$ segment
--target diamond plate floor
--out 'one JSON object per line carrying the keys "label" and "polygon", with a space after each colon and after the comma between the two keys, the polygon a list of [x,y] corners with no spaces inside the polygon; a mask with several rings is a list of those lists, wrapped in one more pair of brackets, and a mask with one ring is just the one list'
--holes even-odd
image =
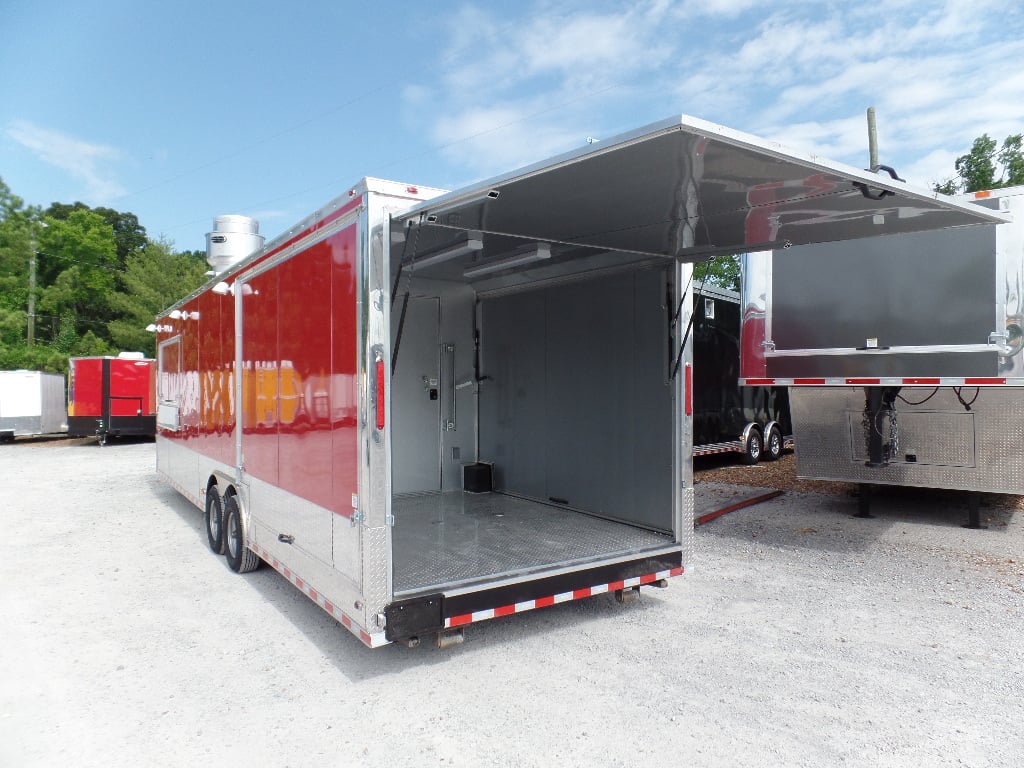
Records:
{"label": "diamond plate floor", "polygon": [[550,505],[495,493],[481,494],[448,492],[394,498],[395,523],[393,531],[394,569],[394,591],[400,593],[468,585],[481,580],[525,575],[551,566],[585,562],[638,553],[672,544],[671,537],[617,522],[609,521]]}

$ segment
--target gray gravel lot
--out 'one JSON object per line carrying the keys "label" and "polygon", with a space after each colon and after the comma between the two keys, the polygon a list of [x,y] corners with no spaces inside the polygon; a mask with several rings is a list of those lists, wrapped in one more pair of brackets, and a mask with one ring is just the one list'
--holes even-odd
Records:
{"label": "gray gravel lot", "polygon": [[345,766],[365,763],[392,766],[1016,766],[1024,762],[1024,512],[986,506],[987,531],[964,530],[962,499],[955,494],[894,492],[875,499],[875,520],[851,519],[857,500],[840,495],[791,492],[699,527],[695,567],[665,590],[645,590],[640,601],[624,607],[605,596],[473,625],[464,645],[445,651],[395,646],[369,651],[271,569],[238,577],[207,550],[200,512],[156,479],[152,443],[19,442],[0,447],[0,488],[5,535],[0,552],[0,609],[4,619],[0,658],[0,766]]}

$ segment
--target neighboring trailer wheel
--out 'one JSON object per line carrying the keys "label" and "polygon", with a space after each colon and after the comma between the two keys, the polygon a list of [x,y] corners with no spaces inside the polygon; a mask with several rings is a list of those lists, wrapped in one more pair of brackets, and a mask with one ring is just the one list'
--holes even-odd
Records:
{"label": "neighboring trailer wheel", "polygon": [[205,520],[209,546],[212,551],[217,554],[222,554],[224,550],[224,518],[222,501],[216,485],[208,489],[206,497]]}
{"label": "neighboring trailer wheel", "polygon": [[763,444],[761,432],[756,428],[751,428],[745,441],[743,459],[744,463],[751,465],[758,463],[762,456],[763,450]]}
{"label": "neighboring trailer wheel", "polygon": [[224,518],[224,549],[226,561],[231,569],[238,573],[247,573],[256,569],[260,565],[261,561],[257,555],[245,545],[244,532],[240,509],[234,495],[230,495],[225,499],[223,512]]}
{"label": "neighboring trailer wheel", "polygon": [[776,425],[772,425],[768,432],[764,442],[763,460],[774,461],[780,458],[783,452],[784,446],[783,436],[780,429]]}

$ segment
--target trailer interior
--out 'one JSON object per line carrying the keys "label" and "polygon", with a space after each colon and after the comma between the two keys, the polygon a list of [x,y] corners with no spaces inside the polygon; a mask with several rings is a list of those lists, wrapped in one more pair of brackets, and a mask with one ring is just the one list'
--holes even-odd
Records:
{"label": "trailer interior", "polygon": [[977,223],[975,212],[911,191],[886,176],[819,163],[690,118],[673,120],[421,204],[392,218],[390,230],[391,340],[390,424],[395,598],[442,592],[449,595],[504,581],[509,584],[589,563],[602,565],[673,552],[693,534],[684,506],[693,502],[689,436],[685,426],[690,263],[721,254]]}

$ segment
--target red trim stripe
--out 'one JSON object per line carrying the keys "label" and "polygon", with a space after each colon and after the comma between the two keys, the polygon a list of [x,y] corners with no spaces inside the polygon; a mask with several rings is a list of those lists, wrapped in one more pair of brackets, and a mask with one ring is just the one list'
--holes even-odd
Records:
{"label": "red trim stripe", "polygon": [[876,378],[845,378],[845,383],[849,385],[876,385],[880,384],[880,379]]}
{"label": "red trim stripe", "polygon": [[964,382],[966,386],[997,385],[1001,385],[1006,384],[1006,378],[965,378]]}
{"label": "red trim stripe", "polygon": [[750,386],[766,386],[774,384],[775,379],[771,378],[754,378],[744,380],[745,385]]}
{"label": "red trim stripe", "polygon": [[319,591],[314,588],[283,565],[266,550],[258,546],[252,546],[253,551],[276,570],[284,576],[305,595],[322,608],[356,636],[366,645],[372,648],[387,643],[382,634],[375,637],[359,627],[355,620],[339,609]]}
{"label": "red trim stripe", "polygon": [[636,586],[651,584],[662,579],[682,575],[685,569],[680,567],[665,571],[575,590],[570,593],[564,593],[539,598],[523,602],[450,617],[445,620],[445,628],[454,628],[476,622],[550,606],[556,603],[572,601]]}
{"label": "red trim stripe", "polygon": [[901,383],[908,385],[941,385],[941,378],[903,378]]}
{"label": "red trim stripe", "polygon": [[794,385],[823,385],[827,382],[825,378],[797,378],[793,380]]}

